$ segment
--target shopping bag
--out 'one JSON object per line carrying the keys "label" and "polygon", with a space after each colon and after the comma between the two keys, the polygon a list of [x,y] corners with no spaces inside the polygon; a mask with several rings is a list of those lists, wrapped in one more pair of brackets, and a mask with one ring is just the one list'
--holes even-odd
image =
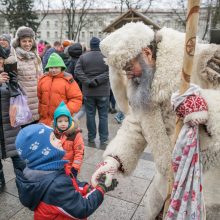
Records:
{"label": "shopping bag", "polygon": [[9,117],[10,115],[10,123],[12,127],[17,127],[31,122],[32,116],[32,114],[28,105],[27,100],[27,96],[25,96],[21,91],[21,94],[15,97],[11,97],[10,100]]}

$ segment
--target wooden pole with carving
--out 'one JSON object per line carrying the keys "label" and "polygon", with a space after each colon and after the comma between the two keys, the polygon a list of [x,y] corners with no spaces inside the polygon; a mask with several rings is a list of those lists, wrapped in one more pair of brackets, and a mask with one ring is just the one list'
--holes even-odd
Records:
{"label": "wooden pole with carving", "polygon": [[[185,43],[184,52],[183,65],[181,78],[180,93],[181,94],[182,94],[189,88],[190,78],[193,66],[193,62],[195,50],[196,42],[196,36],[198,24],[199,16],[199,10],[200,0],[188,0],[187,14],[186,23],[186,30]],[[168,190],[168,194],[167,198],[165,202],[164,209],[163,217],[165,217],[169,207],[171,194],[172,193],[173,179],[173,172],[171,167],[168,179],[169,188]],[[183,125],[183,121],[177,117],[176,122],[174,137],[174,146],[175,144],[181,129]]]}

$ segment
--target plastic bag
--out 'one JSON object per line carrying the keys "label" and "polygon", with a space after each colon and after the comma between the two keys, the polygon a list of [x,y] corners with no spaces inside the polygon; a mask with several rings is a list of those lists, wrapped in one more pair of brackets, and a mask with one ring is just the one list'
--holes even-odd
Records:
{"label": "plastic bag", "polygon": [[21,91],[21,94],[15,97],[11,97],[10,100],[9,117],[10,115],[10,123],[12,127],[17,127],[28,123],[31,122],[32,116],[32,114],[28,105],[27,100],[27,96],[23,95]]}

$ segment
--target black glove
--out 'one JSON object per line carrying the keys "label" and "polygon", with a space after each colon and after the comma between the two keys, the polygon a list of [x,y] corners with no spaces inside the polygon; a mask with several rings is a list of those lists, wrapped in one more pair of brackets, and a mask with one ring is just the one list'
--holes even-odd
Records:
{"label": "black glove", "polygon": [[15,97],[19,95],[20,95],[19,86],[17,80],[17,74],[14,72],[8,72],[9,78],[9,83],[7,83],[9,89],[10,97]]}
{"label": "black glove", "polygon": [[98,180],[98,185],[96,185],[102,188],[102,189],[105,193],[111,191],[112,191],[117,187],[118,183],[117,179],[112,179],[112,182],[110,186],[108,188],[105,184],[105,178],[106,178],[105,174],[104,174],[100,176]]}
{"label": "black glove", "polygon": [[77,177],[78,173],[78,171],[74,168],[72,166],[71,171],[71,172],[75,178]]}
{"label": "black glove", "polygon": [[98,86],[99,85],[97,80],[95,79],[91,80],[91,82],[89,83],[89,87],[93,88]]}

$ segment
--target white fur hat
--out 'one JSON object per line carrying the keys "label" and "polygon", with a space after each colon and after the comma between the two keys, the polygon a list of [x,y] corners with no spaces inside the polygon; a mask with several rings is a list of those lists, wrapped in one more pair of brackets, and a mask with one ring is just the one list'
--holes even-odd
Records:
{"label": "white fur hat", "polygon": [[104,39],[101,41],[100,46],[101,51],[106,58],[106,60],[107,64],[115,67],[116,68],[121,69],[125,66],[128,61],[134,58],[140,53],[142,49],[147,47],[154,38],[154,31],[142,22],[139,22],[135,23],[129,23],[123,26],[119,29],[109,35]]}

